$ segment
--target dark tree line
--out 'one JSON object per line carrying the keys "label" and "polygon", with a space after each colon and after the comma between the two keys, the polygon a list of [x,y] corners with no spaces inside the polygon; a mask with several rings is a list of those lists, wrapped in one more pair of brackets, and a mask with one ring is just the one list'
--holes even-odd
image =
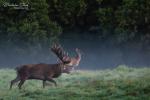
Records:
{"label": "dark tree line", "polygon": [[[122,44],[130,42],[134,42],[143,46],[148,47],[150,43],[150,0],[0,0],[0,43],[4,43],[8,44],[12,43],[13,44],[20,43],[25,45],[29,45],[39,43],[50,43],[51,41],[58,40],[60,35],[64,36],[68,35],[67,32],[70,31],[79,30],[78,37],[84,33],[84,32],[88,32],[94,36],[96,35],[100,40],[111,39],[116,44]],[[12,4],[19,4],[21,1],[29,5],[29,10],[17,10],[10,7],[5,7],[2,5],[6,2]],[[73,34],[68,34],[72,36]],[[86,35],[88,34],[83,34]]]}

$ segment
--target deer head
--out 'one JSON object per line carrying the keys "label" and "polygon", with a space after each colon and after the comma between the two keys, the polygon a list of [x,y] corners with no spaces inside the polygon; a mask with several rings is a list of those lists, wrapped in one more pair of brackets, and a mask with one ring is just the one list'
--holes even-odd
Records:
{"label": "deer head", "polygon": [[74,67],[79,65],[81,58],[81,54],[79,49],[77,48],[75,49],[76,53],[76,56],[74,57],[69,57],[67,51],[66,53],[60,44],[53,44],[51,48],[51,50],[55,55],[56,53],[56,55],[64,65],[65,66],[65,70],[70,70],[74,68]]}

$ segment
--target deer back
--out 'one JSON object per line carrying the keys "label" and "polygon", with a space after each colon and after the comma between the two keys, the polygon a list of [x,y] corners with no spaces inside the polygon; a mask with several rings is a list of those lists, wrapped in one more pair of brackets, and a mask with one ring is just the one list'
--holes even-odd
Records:
{"label": "deer back", "polygon": [[34,79],[38,78],[42,78],[40,79],[47,77],[55,78],[59,76],[60,76],[63,71],[62,70],[62,66],[59,64],[46,64],[40,63],[42,64],[34,64],[24,65],[18,68],[17,69],[17,73],[18,73],[20,77],[24,78],[27,77],[33,79],[31,78],[36,78]]}

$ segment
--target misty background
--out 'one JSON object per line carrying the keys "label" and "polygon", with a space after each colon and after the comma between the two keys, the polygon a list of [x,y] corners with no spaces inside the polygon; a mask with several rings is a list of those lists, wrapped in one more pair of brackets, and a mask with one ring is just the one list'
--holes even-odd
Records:
{"label": "misty background", "polygon": [[[77,69],[93,69],[91,70],[101,69],[114,68],[120,65],[126,65],[132,67],[149,67],[150,65],[150,53],[143,50],[134,44],[130,43],[125,46],[115,46],[108,41],[101,41],[95,38],[89,39],[84,37],[78,38],[64,37],[62,38],[64,39],[60,40],[60,44],[62,45],[66,52],[68,52],[70,56],[74,56],[76,55],[75,50],[75,48],[79,48],[80,49],[82,54],[82,58],[80,63]],[[0,67],[3,68],[14,68],[17,66],[24,64],[42,63],[46,63],[50,64],[59,62],[57,60],[58,58],[51,52],[50,47],[41,48],[37,46],[28,48],[23,48],[25,49],[20,48],[14,49],[14,46],[9,46],[9,48],[1,49],[0,50]],[[132,46],[134,45],[135,47]]]}
{"label": "misty background", "polygon": [[119,65],[125,65],[133,67],[150,67],[150,9],[150,0],[85,0],[0,0],[0,68],[13,68],[19,65],[25,64],[36,63],[57,63],[57,58],[49,49],[52,43],[59,42],[70,55],[71,56],[75,56],[75,52],[74,50],[77,46],[77,48],[81,49],[82,57],[81,62],[78,69],[96,69],[113,68]]}

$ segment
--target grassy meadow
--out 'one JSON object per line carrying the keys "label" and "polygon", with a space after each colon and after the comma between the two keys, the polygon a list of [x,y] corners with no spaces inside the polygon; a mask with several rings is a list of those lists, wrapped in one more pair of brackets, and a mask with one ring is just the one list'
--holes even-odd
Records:
{"label": "grassy meadow", "polygon": [[0,69],[0,100],[150,100],[150,68],[130,68],[122,65],[114,69],[108,69],[95,71],[83,70],[82,71],[78,70],[70,74],[64,74],[60,77],[56,79],[58,86],[56,87],[52,84],[48,82],[47,86],[43,89],[42,86],[42,81],[36,80],[27,80],[23,86],[21,91],[18,89],[17,84],[13,86],[12,90],[9,90],[9,85],[11,80],[15,78],[16,76],[15,70],[11,69]]}

